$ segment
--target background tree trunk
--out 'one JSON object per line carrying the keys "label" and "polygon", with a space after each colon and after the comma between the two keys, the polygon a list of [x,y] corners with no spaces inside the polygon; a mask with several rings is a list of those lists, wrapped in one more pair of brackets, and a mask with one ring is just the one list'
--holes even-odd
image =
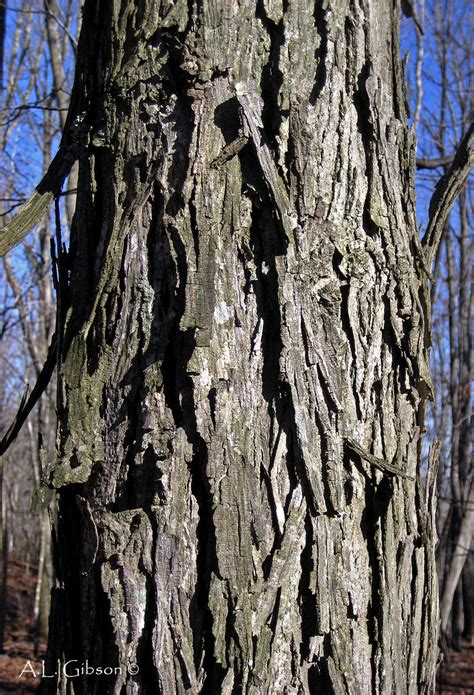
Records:
{"label": "background tree trunk", "polygon": [[[392,0],[317,2],[268,0],[112,3],[85,1],[71,122],[75,114],[90,127],[90,145],[80,164],[77,208],[72,232],[70,285],[62,288],[62,301],[70,303],[60,354],[59,457],[49,474],[59,493],[56,566],[58,585],[53,597],[49,659],[123,668],[118,675],[43,680],[49,692],[274,693],[430,692],[433,685],[436,653],[437,593],[433,548],[433,469],[425,502],[419,475],[425,399],[428,395],[429,299],[414,212],[414,138],[408,127],[399,52],[399,12]],[[136,663],[139,673],[130,676],[126,668]]]}
{"label": "background tree trunk", "polygon": [[7,586],[8,564],[8,527],[6,521],[3,478],[4,473],[3,468],[3,459],[0,455],[0,500],[1,504],[0,517],[1,521],[0,544],[1,569],[0,586],[0,653],[4,653],[5,633],[5,626],[7,603]]}

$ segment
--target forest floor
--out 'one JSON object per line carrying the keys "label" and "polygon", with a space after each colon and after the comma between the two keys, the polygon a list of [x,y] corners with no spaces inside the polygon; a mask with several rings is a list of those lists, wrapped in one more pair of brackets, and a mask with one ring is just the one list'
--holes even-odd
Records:
{"label": "forest floor", "polygon": [[464,644],[460,651],[454,651],[450,652],[448,660],[442,663],[438,671],[438,681],[436,695],[472,695],[474,692],[474,645]]}
{"label": "forest floor", "polygon": [[[44,658],[46,647],[45,643],[40,643],[35,650],[33,614],[34,588],[36,574],[34,565],[29,565],[16,559],[10,559],[7,588],[8,594],[8,605],[6,619],[5,653],[0,655],[0,695],[15,693],[19,695],[28,695],[36,692],[41,680],[42,662]],[[471,695],[474,691],[474,646],[466,646],[460,651],[451,653],[448,661],[439,669],[436,695]]]}
{"label": "forest floor", "polygon": [[6,695],[10,693],[24,695],[36,692],[41,680],[41,661],[44,657],[46,649],[46,643],[39,644],[35,651],[34,622],[33,618],[34,592],[36,577],[36,567],[33,563],[28,564],[15,558],[9,559],[7,587],[7,604],[5,634],[5,653],[0,655],[0,695]]}

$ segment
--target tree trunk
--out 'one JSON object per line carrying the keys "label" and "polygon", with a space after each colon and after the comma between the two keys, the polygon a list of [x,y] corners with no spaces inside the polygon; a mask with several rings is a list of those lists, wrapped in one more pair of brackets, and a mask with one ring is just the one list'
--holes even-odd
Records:
{"label": "tree trunk", "polygon": [[464,628],[462,636],[464,640],[466,640],[471,647],[474,643],[473,634],[474,636],[473,623],[474,601],[474,575],[472,554],[468,553],[463,569],[462,576],[463,605],[464,617]]}
{"label": "tree trunk", "polygon": [[70,301],[60,357],[59,457],[51,472],[51,484],[59,490],[56,571],[49,659],[122,668],[118,674],[43,679],[50,692],[109,693],[424,693],[432,690],[436,655],[437,593],[433,547],[433,480],[425,504],[419,474],[424,405],[430,390],[427,362],[429,303],[414,211],[414,136],[407,126],[399,50],[399,12],[391,0],[364,3],[258,0],[161,3],[89,0],[85,3],[72,108],[90,129],[90,146],[81,160],[76,214],[72,232],[70,284],[61,301]]}
{"label": "tree trunk", "polygon": [[40,541],[40,548],[35,595],[33,615],[35,628],[35,653],[39,653],[40,645],[45,642],[48,634],[48,620],[50,608],[51,580],[51,556],[50,527],[48,515],[43,511],[41,520]]}
{"label": "tree trunk", "polygon": [[[462,587],[459,581],[469,552],[470,552],[474,521],[474,487],[471,485],[471,490],[463,511],[461,523],[449,566],[449,570],[444,583],[440,607],[441,629],[444,634],[446,632],[456,590],[460,591],[459,601],[461,604],[462,591]],[[459,648],[459,642],[462,631],[462,624],[457,626],[454,635],[455,647]]]}
{"label": "tree trunk", "polygon": [[8,565],[9,545],[7,520],[6,516],[4,470],[3,457],[0,455],[0,505],[1,503],[0,514],[1,525],[0,534],[0,557],[1,567],[0,574],[1,578],[0,589],[0,654],[4,654],[5,642],[6,613],[7,605],[7,598],[8,588],[7,584],[8,578]]}

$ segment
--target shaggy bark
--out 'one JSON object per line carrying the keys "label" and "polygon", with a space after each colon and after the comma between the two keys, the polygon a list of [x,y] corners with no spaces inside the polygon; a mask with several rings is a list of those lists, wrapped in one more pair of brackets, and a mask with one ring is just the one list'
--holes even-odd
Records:
{"label": "shaggy bark", "polygon": [[[73,104],[89,131],[89,147],[81,158],[76,212],[72,235],[68,287],[63,286],[62,303],[69,302],[60,351],[59,455],[48,475],[59,496],[56,553],[58,584],[53,597],[48,668],[53,672],[55,660],[121,667],[121,673],[67,679],[62,672],[42,686],[51,692],[98,693],[306,693],[431,692],[434,677],[437,625],[437,593],[433,547],[433,474],[424,500],[419,471],[425,400],[428,396],[429,299],[414,210],[414,137],[407,125],[399,47],[399,8],[390,0],[277,1],[131,2],[86,1]],[[139,673],[128,675],[127,666],[137,663]]]}

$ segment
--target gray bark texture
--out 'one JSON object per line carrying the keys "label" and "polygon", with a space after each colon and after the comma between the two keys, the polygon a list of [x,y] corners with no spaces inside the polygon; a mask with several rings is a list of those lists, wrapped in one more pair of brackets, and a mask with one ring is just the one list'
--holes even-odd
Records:
{"label": "gray bark texture", "polygon": [[[325,693],[431,693],[436,660],[437,610],[432,493],[434,475],[425,494],[419,475],[425,400],[429,397],[429,297],[415,219],[414,192],[415,143],[407,119],[399,46],[399,6],[391,0],[243,0],[157,1],[89,0],[85,4],[72,108],[90,135],[80,162],[78,197],[69,258],[63,257],[63,330],[60,338],[58,459],[50,467],[49,484],[58,490],[59,506],[55,543],[58,584],[54,591],[48,669],[58,660],[121,667],[119,675],[44,679],[44,691],[67,693]],[[139,673],[128,675],[127,666],[137,663]]]}

